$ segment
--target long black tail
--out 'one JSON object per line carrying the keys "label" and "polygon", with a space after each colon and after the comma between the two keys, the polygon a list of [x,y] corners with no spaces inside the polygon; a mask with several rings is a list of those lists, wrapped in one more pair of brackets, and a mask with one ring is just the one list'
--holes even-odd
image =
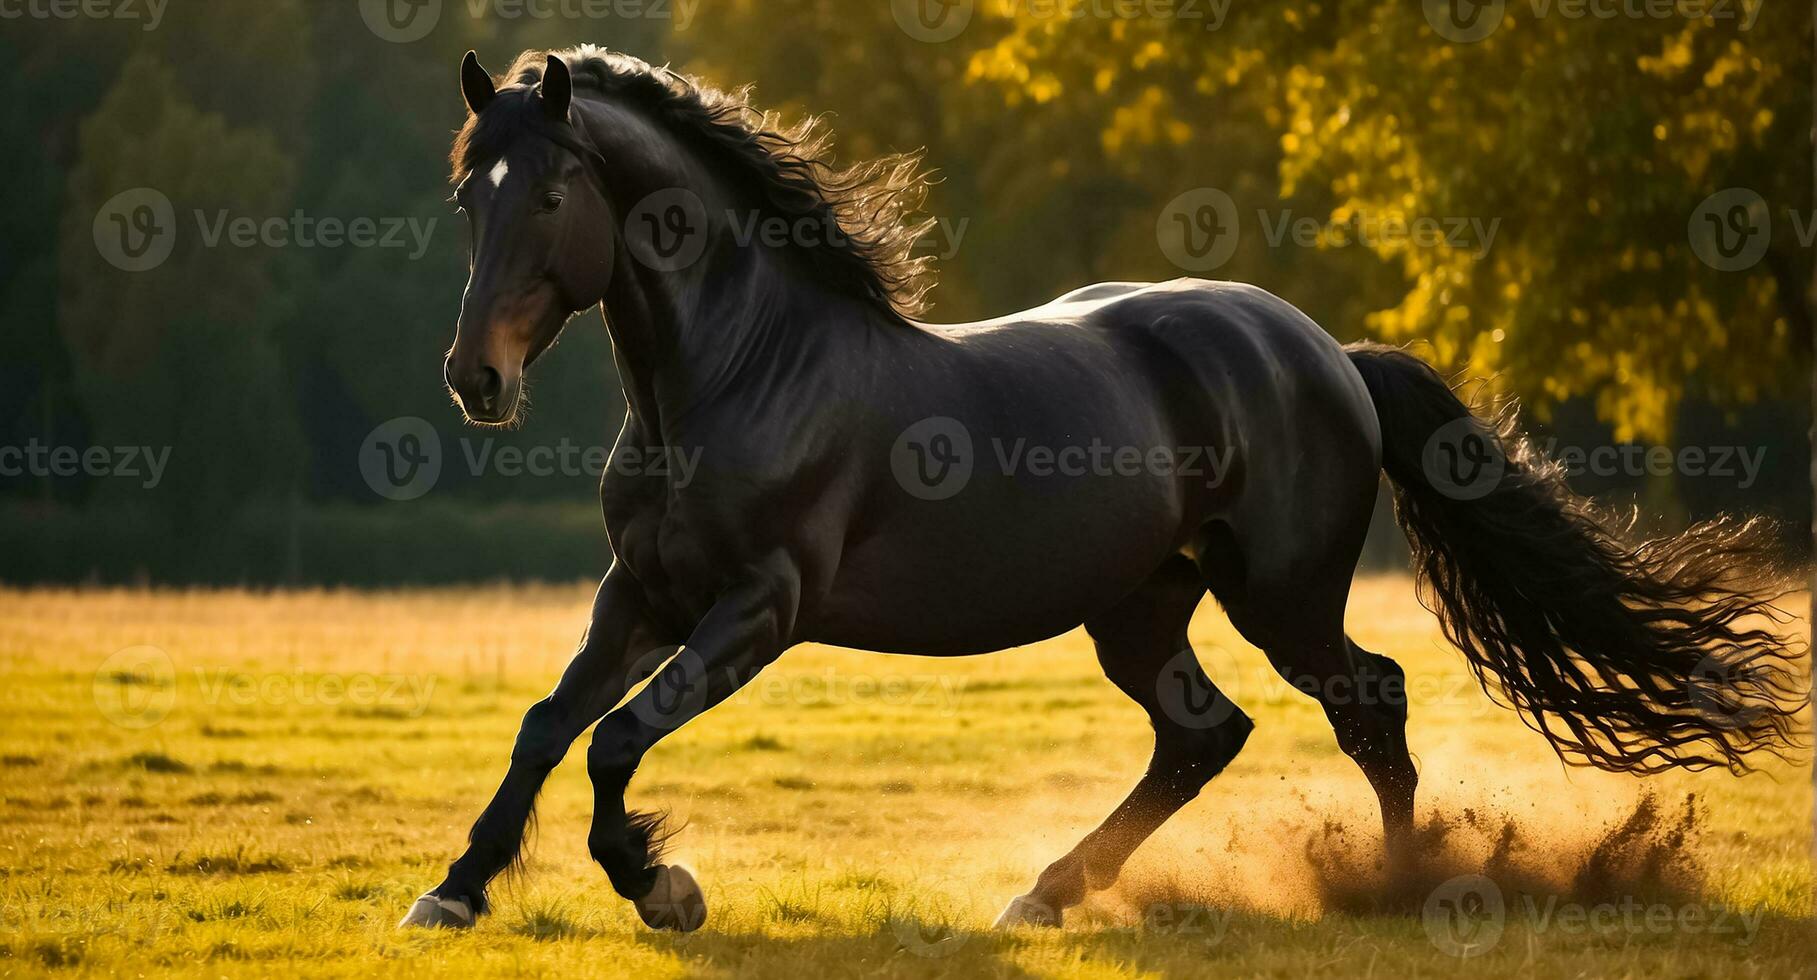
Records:
{"label": "long black tail", "polygon": [[1796,661],[1807,645],[1778,635],[1786,617],[1773,603],[1793,587],[1792,563],[1771,561],[1776,535],[1766,521],[1719,518],[1666,538],[1629,543],[1634,519],[1617,519],[1568,489],[1563,469],[1523,437],[1511,412],[1477,418],[1428,364],[1404,351],[1378,345],[1354,345],[1348,353],[1365,381],[1381,421],[1384,469],[1396,486],[1396,514],[1410,541],[1422,601],[1440,617],[1446,636],[1463,651],[1487,692],[1510,705],[1570,763],[1641,774],[1676,767],[1751,770],[1747,755],[1760,749],[1781,756],[1805,743],[1796,720],[1805,692]]}

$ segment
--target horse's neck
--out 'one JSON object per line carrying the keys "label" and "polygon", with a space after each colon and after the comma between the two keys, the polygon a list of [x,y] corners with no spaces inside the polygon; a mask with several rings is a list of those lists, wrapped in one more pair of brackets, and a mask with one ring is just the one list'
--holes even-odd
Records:
{"label": "horse's neck", "polygon": [[[807,346],[874,327],[875,316],[847,297],[832,295],[793,256],[740,239],[730,221],[708,220],[709,239],[698,263],[676,271],[655,270],[637,259],[629,248],[620,249],[611,285],[602,304],[629,407],[652,436],[667,442],[669,424],[701,402],[763,390],[766,378],[789,372],[809,352]],[[630,215],[654,193],[683,188],[699,198],[709,219],[749,213],[757,204],[737,201],[735,194],[685,149],[669,145],[670,172],[644,187],[621,181],[607,181],[615,214]],[[590,139],[609,158],[637,158],[674,138],[635,111],[596,100],[583,113]]]}
{"label": "horse's neck", "polygon": [[[656,272],[639,266],[614,282],[603,311],[614,346],[614,355],[631,412],[667,442],[667,424],[705,401],[720,401],[763,390],[767,378],[791,372],[813,345],[824,343],[830,334],[868,330],[868,318],[849,301],[828,295],[810,280],[794,274],[783,258],[746,247],[732,253],[742,260],[735,268],[705,268],[683,275]],[[708,254],[724,254],[709,246]]]}

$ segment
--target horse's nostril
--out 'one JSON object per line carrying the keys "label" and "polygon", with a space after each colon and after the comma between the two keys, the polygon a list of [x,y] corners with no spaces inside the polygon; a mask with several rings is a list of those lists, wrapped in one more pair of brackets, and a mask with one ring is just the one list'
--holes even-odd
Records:
{"label": "horse's nostril", "polygon": [[492,406],[497,400],[502,390],[502,376],[496,369],[489,367],[482,367],[480,373],[478,392],[481,402],[488,407]]}
{"label": "horse's nostril", "polygon": [[452,376],[452,358],[451,355],[444,357],[443,372],[443,377],[445,385],[451,390],[455,388]]}

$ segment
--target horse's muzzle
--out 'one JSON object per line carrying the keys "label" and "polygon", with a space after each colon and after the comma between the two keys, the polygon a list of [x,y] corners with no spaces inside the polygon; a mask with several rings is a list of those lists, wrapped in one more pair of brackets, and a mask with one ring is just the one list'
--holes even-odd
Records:
{"label": "horse's muzzle", "polygon": [[456,396],[468,418],[476,423],[495,424],[507,421],[514,411],[519,387],[516,376],[508,379],[499,370],[488,365],[474,365],[470,367],[457,367],[452,357],[444,361],[444,380]]}

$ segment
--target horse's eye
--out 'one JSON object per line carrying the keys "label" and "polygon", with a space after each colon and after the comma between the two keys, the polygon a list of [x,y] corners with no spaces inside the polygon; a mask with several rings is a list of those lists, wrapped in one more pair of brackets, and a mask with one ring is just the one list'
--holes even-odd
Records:
{"label": "horse's eye", "polygon": [[554,193],[550,193],[544,195],[540,202],[539,211],[543,213],[552,213],[559,209],[563,201],[562,195]]}

